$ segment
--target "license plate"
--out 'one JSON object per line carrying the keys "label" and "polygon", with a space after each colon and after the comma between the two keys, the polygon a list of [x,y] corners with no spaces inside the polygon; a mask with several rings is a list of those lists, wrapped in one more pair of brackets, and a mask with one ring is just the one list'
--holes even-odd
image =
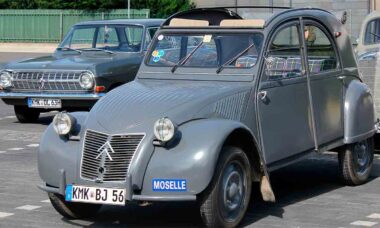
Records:
{"label": "license plate", "polygon": [[28,98],[28,107],[33,108],[48,108],[46,109],[61,108],[62,106],[61,99],[55,99],[37,98]]}
{"label": "license plate", "polygon": [[65,197],[66,201],[74,202],[91,203],[99,204],[120,205],[125,205],[126,190],[124,189],[105,188],[91,187],[71,185],[66,185],[66,195]]}

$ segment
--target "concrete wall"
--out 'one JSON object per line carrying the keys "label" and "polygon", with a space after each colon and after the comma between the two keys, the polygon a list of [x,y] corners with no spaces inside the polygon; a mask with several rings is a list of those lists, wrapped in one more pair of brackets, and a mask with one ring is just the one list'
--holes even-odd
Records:
{"label": "concrete wall", "polygon": [[360,30],[361,24],[366,15],[368,15],[369,11],[376,8],[380,11],[380,0],[254,0],[256,1],[248,0],[193,0],[197,5],[199,7],[227,6],[235,6],[236,3],[241,6],[246,5],[271,5],[280,6],[305,7],[309,7],[307,6],[322,8],[331,11],[340,11],[345,10],[349,13],[347,22],[346,27],[349,33],[354,37],[358,37]]}

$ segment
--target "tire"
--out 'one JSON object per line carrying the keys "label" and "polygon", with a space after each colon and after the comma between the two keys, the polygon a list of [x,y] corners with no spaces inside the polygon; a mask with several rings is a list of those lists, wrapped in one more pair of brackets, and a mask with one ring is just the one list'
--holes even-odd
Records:
{"label": "tire", "polygon": [[249,159],[245,153],[240,148],[234,147],[223,147],[213,179],[208,187],[199,197],[200,209],[200,213],[204,224],[208,227],[236,227],[240,223],[244,216],[248,207],[250,199],[252,186],[252,173]]}
{"label": "tire", "polygon": [[374,154],[374,144],[373,137],[363,140],[363,141],[347,145],[339,154],[339,161],[340,169],[343,181],[347,185],[354,186],[363,184],[367,181],[372,169]]}
{"label": "tire", "polygon": [[40,115],[40,111],[36,109],[32,109],[25,106],[14,106],[14,110],[17,118],[20,123],[34,123],[38,120]]}
{"label": "tire", "polygon": [[56,211],[66,218],[69,219],[75,219],[88,218],[92,217],[97,214],[101,207],[101,205],[95,204],[76,203],[66,202],[63,196],[56,194],[52,193],[48,193],[49,198],[52,204]]}

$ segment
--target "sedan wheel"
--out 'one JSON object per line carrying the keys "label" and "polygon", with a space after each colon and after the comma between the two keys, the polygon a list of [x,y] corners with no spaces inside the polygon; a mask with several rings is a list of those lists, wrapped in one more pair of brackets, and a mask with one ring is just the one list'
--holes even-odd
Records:
{"label": "sedan wheel", "polygon": [[347,185],[358,185],[362,184],[367,181],[368,178],[372,169],[373,160],[374,154],[374,149],[373,138],[371,138],[352,144],[347,145],[344,151],[341,151],[339,154],[340,167],[343,179]]}
{"label": "sedan wheel", "polygon": [[212,183],[210,185],[200,197],[200,210],[202,218],[206,226],[211,227],[234,227],[238,225],[243,218],[248,207],[251,193],[251,185],[252,180],[250,163],[248,158],[244,152],[240,148],[232,147],[226,147],[222,151]]}

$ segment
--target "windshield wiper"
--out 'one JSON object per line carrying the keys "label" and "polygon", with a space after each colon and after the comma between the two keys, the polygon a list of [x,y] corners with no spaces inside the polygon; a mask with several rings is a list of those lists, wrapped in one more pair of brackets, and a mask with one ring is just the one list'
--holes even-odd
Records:
{"label": "windshield wiper", "polygon": [[79,50],[84,51],[102,51],[109,54],[114,54],[114,52],[109,50],[98,48],[83,48]]}
{"label": "windshield wiper", "polygon": [[83,52],[81,51],[80,50],[67,47],[58,47],[57,50],[64,51],[73,51],[77,52],[81,54]]}
{"label": "windshield wiper", "polygon": [[203,41],[199,43],[188,55],[181,59],[172,67],[171,72],[174,73],[178,67],[184,65],[197,50],[202,46],[204,42]]}
{"label": "windshield wiper", "polygon": [[250,49],[256,45],[253,42],[252,44],[248,46],[248,47],[226,62],[217,69],[216,72],[218,74],[228,65],[235,61],[244,54]]}

